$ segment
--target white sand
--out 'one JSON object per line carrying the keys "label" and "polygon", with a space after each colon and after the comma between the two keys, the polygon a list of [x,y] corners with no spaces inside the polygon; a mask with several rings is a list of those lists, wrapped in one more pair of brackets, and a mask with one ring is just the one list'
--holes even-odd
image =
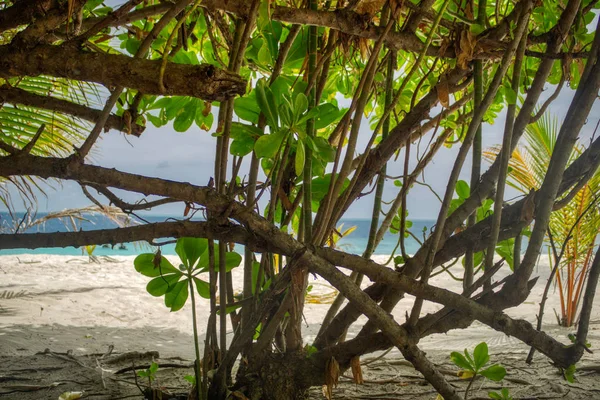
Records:
{"label": "white sand", "polygon": [[[189,336],[192,331],[191,305],[189,301],[181,311],[172,313],[163,305],[163,298],[154,298],[146,292],[145,287],[149,279],[136,272],[133,266],[133,256],[115,257],[118,262],[89,263],[87,257],[79,257],[52,255],[21,255],[17,256],[0,256],[0,294],[6,290],[16,292],[25,291],[27,296],[0,300],[0,354],[37,351],[50,347],[54,350],[74,349],[80,352],[101,351],[103,346],[117,342],[126,349],[160,349],[178,355],[192,351]],[[487,341],[491,348],[500,351],[526,351],[527,347],[515,339],[509,338],[476,322],[469,330],[457,330],[444,335],[435,335],[422,340],[422,347],[427,350],[460,350],[466,347],[472,348],[481,341]],[[535,322],[539,300],[549,272],[547,259],[542,258],[536,274],[541,276],[528,301],[519,307],[507,311],[510,316]],[[311,342],[319,328],[320,323],[330,304],[307,304],[304,315],[309,326],[304,326],[305,342]],[[552,290],[546,308],[545,329],[558,339],[567,342],[566,334],[575,330],[557,327],[553,309],[560,310],[557,293]],[[600,300],[597,295],[589,341],[600,344]],[[461,284],[445,273],[433,278],[431,283],[457,292],[461,291]],[[199,316],[199,333],[204,334],[209,313],[208,300],[200,299]],[[393,314],[398,321],[403,322],[413,300],[409,295],[396,308]],[[313,294],[325,294],[334,290],[324,280],[315,280]],[[233,272],[236,291],[241,289],[242,269],[238,268]],[[426,302],[423,313],[438,310],[442,306]],[[354,325],[349,333],[349,338],[358,332],[359,326]],[[177,266],[177,256],[169,256],[170,260]],[[375,256],[376,261],[382,262],[387,257]],[[361,317],[359,325],[367,320]]]}

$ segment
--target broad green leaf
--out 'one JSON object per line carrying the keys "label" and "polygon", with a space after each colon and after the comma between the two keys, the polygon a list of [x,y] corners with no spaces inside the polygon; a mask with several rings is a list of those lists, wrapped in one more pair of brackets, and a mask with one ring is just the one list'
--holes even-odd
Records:
{"label": "broad green leaf", "polygon": [[283,139],[285,138],[285,134],[282,132],[276,132],[270,134],[261,136],[256,142],[254,148],[257,158],[274,158],[282,144]]}
{"label": "broad green leaf", "polygon": [[457,352],[452,352],[450,356],[452,362],[458,366],[459,367],[466,370],[473,371],[475,371],[473,367],[461,353]]}
{"label": "broad green leaf", "polygon": [[242,259],[241,255],[235,252],[226,252],[226,268],[227,272],[228,272],[235,268],[239,266],[242,260]]}
{"label": "broad green leaf", "polygon": [[259,129],[256,126],[233,122],[231,128],[231,137],[233,140],[230,147],[231,154],[238,156],[244,156],[252,152],[256,141],[264,133]]}
{"label": "broad green leaf", "polygon": [[297,176],[302,176],[303,170],[304,170],[305,160],[305,151],[304,144],[302,141],[298,140],[297,144],[295,160],[295,171]]}
{"label": "broad green leaf", "polygon": [[286,127],[290,128],[293,124],[292,115],[289,103],[288,101],[284,99],[280,105],[279,108],[279,115],[282,127]]}
{"label": "broad green leaf", "polygon": [[[240,265],[242,259],[241,255],[235,252],[226,252],[225,255],[226,256],[225,261],[226,271],[228,272]],[[200,272],[207,272],[209,269],[209,262],[208,251],[205,257],[202,257],[198,263],[197,268]],[[218,247],[216,244],[214,250],[214,254],[215,264],[218,272],[219,258],[219,254]]]}
{"label": "broad green leaf", "polygon": [[469,185],[463,180],[459,180],[456,185],[455,189],[458,196],[462,199],[466,199],[469,197],[470,193]]}
{"label": "broad green leaf", "polygon": [[165,298],[165,305],[171,309],[171,313],[180,310],[185,304],[187,300],[189,294],[188,287],[188,279],[184,279],[176,284],[171,290],[166,293]]}
{"label": "broad green leaf", "polygon": [[242,119],[248,121],[252,123],[257,124],[259,120],[260,108],[256,100],[256,91],[252,91],[248,96],[236,98],[234,101],[234,111],[237,116]]}
{"label": "broad green leaf", "polygon": [[202,297],[208,299],[210,299],[210,284],[201,279],[194,277],[194,283],[196,287],[198,294]]}
{"label": "broad green leaf", "polygon": [[271,59],[271,55],[268,47],[266,43],[264,43],[262,47],[259,49],[258,54],[258,59],[260,63],[266,66],[270,65]]}
{"label": "broad green leaf", "polygon": [[176,245],[175,250],[179,256],[183,264],[190,269],[192,269],[198,260],[206,251],[208,247],[208,243],[207,239],[201,238],[197,238],[185,237],[183,238],[179,238]]}
{"label": "broad green leaf", "polygon": [[475,370],[480,370],[484,365],[488,363],[489,359],[488,348],[487,343],[481,342],[474,350],[473,355],[473,359],[475,366]]}
{"label": "broad green leaf", "polygon": [[327,127],[333,123],[339,120],[344,114],[345,110],[339,110],[337,107],[330,103],[326,103],[318,106],[315,108],[319,111],[315,121],[315,129],[322,129]]}
{"label": "broad green leaf", "polygon": [[517,100],[517,93],[510,87],[506,87],[505,90],[505,98],[507,102],[507,104],[516,104]]}
{"label": "broad green leaf", "polygon": [[148,282],[146,288],[147,292],[153,296],[158,297],[164,295],[175,286],[175,285],[184,274],[178,273],[180,274],[172,274],[160,276],[155,278]]}
{"label": "broad green leaf", "polygon": [[493,365],[488,368],[479,372],[481,375],[493,381],[500,381],[505,377],[506,373],[506,372],[505,368],[499,365]]}
{"label": "broad green leaf", "polygon": [[188,130],[191,126],[195,119],[196,114],[196,110],[194,102],[190,100],[186,105],[181,113],[176,116],[173,125],[174,130],[178,132],[184,132]]}
{"label": "broad green leaf", "polygon": [[154,263],[155,253],[144,253],[136,257],[134,261],[134,265],[136,270],[143,275],[149,277],[155,277],[171,273],[180,273],[180,271],[173,266],[164,256],[161,256],[160,267],[155,266]]}

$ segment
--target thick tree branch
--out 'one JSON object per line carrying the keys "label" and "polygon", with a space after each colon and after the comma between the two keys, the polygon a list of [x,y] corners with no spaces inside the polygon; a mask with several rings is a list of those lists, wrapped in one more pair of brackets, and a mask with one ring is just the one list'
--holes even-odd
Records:
{"label": "thick tree branch", "polygon": [[22,0],[17,4],[0,11],[0,32],[15,28],[28,23],[38,18],[44,17],[49,11],[59,6],[59,2],[56,0]]}
{"label": "thick tree branch", "polygon": [[190,96],[212,101],[221,101],[245,93],[246,81],[238,75],[217,68],[211,65],[190,65],[167,63],[164,78],[165,92],[160,90],[158,80],[161,60],[136,59],[123,55],[118,55],[80,51],[66,46],[40,45],[28,50],[6,46],[0,46],[0,68],[6,76],[32,76],[45,75],[99,83],[110,88],[120,86],[138,90],[149,95],[169,95]]}
{"label": "thick tree branch", "polygon": [[234,243],[242,243],[257,252],[272,251],[274,247],[251,234],[242,226],[233,224],[219,225],[214,223],[201,221],[179,221],[177,222],[162,222],[137,226],[97,230],[70,232],[36,233],[6,234],[0,234],[0,249],[8,249],[25,248],[29,249],[57,247],[77,247],[94,244],[108,244],[113,245],[138,241],[151,241],[158,238],[176,238],[189,236],[194,237],[209,237]]}
{"label": "thick tree branch", "polygon": [[[65,100],[47,96],[41,96],[24,90],[19,88],[2,85],[0,88],[0,103],[4,102],[12,104],[19,104],[33,107],[46,109],[71,115],[91,122],[95,122],[102,111]],[[104,127],[106,129],[114,129],[138,136],[144,131],[145,127],[141,125],[132,123],[128,124],[123,118],[115,115],[110,115]]]}

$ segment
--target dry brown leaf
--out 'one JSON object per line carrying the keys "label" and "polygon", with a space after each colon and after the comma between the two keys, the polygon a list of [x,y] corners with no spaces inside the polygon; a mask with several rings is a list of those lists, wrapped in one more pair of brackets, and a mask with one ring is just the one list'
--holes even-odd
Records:
{"label": "dry brown leaf", "polygon": [[204,117],[208,116],[211,112],[212,108],[212,104],[210,101],[206,101],[205,103],[204,101],[204,108],[202,112],[202,113]]}
{"label": "dry brown leaf", "polygon": [[328,361],[326,365],[325,374],[325,386],[323,387],[323,391],[325,396],[328,400],[332,399],[333,392],[333,388],[337,386],[340,374],[339,364],[335,358],[331,357]]}
{"label": "dry brown leaf", "polygon": [[356,356],[351,359],[351,369],[353,377],[354,383],[359,384],[363,384],[364,382],[360,361],[360,356]]}
{"label": "dry brown leaf", "polygon": [[293,209],[293,205],[290,201],[283,189],[283,188],[280,187],[278,193],[278,195],[280,199],[282,202],[283,207],[287,210],[285,211],[290,211]]}
{"label": "dry brown leaf", "polygon": [[358,46],[363,60],[367,58],[369,54],[369,40],[366,38],[358,38]]}
{"label": "dry brown leaf", "polygon": [[436,87],[437,95],[439,100],[443,107],[448,108],[449,106],[449,88],[448,81],[446,77],[447,76],[442,76],[439,81]]}
{"label": "dry brown leaf", "polygon": [[238,391],[235,391],[230,394],[234,397],[233,398],[241,400],[250,400],[244,394]]}
{"label": "dry brown leaf", "polygon": [[533,220],[535,212],[535,196],[536,192],[533,188],[531,190],[524,200],[523,206],[521,210],[520,221],[529,222]]}
{"label": "dry brown leaf", "polygon": [[360,14],[366,14],[372,16],[379,12],[383,6],[386,0],[363,0],[356,6],[356,12]]}
{"label": "dry brown leaf", "polygon": [[468,1],[465,10],[465,15],[468,19],[473,20],[474,18],[473,9],[473,5],[471,1]]}
{"label": "dry brown leaf", "polygon": [[191,207],[190,203],[186,203],[186,206],[184,210],[183,216],[186,217],[189,213],[191,209]]}
{"label": "dry brown leaf", "polygon": [[473,58],[474,50],[477,42],[475,36],[467,29],[460,31],[457,49],[457,64],[460,68],[464,69],[468,69],[468,64]]}
{"label": "dry brown leaf", "polygon": [[126,110],[125,110],[122,116],[123,121],[125,129],[125,131],[127,134],[131,134],[132,132],[132,116],[130,111]]}

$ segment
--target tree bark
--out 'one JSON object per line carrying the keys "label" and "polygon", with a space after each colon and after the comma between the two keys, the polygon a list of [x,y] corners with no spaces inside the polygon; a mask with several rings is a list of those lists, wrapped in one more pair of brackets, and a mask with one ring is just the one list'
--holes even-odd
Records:
{"label": "tree bark", "polygon": [[136,59],[129,56],[81,51],[64,46],[39,45],[31,49],[23,49],[11,46],[0,46],[0,68],[5,76],[32,76],[45,75],[98,83],[108,87],[120,86],[138,90],[149,95],[167,95],[190,96],[212,101],[222,101],[245,92],[247,82],[238,75],[217,68],[211,65],[189,65],[168,63],[164,75],[164,85],[166,90],[162,92],[158,82],[161,60]]}

